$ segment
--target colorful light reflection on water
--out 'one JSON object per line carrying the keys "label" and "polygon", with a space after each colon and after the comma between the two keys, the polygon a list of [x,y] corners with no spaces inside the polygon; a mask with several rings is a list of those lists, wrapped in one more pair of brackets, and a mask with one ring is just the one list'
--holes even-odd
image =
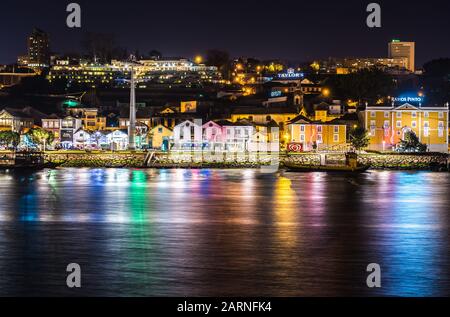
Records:
{"label": "colorful light reflection on water", "polygon": [[[0,295],[125,295],[226,296],[237,295],[260,296],[313,296],[352,295],[425,296],[450,295],[450,261],[448,251],[449,238],[450,175],[443,173],[413,172],[372,172],[354,176],[319,173],[265,175],[255,170],[181,170],[85,169],[44,170],[34,174],[0,173]],[[84,285],[80,292],[75,294],[65,288],[65,264],[75,262],[82,264]],[[366,265],[374,261],[382,266],[382,289],[368,289],[365,284]]]}

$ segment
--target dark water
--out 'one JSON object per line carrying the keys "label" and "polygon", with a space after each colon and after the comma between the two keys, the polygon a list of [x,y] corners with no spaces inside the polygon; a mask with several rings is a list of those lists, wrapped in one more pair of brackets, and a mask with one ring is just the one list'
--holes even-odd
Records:
{"label": "dark water", "polygon": [[[345,295],[431,296],[450,295],[450,260],[449,253],[450,227],[450,174],[421,172],[371,172],[355,176],[320,173],[262,175],[256,170],[139,170],[117,169],[63,169],[43,171],[34,174],[0,173],[0,295],[4,295],[209,296],[322,296]],[[82,266],[82,288],[75,290],[66,288],[66,265],[73,262]],[[382,272],[382,288],[370,290],[366,285],[366,266],[371,262],[380,263]]]}

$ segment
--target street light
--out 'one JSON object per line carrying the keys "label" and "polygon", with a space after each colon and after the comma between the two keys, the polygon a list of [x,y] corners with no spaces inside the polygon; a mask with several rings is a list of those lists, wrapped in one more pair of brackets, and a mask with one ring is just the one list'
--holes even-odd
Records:
{"label": "street light", "polygon": [[201,64],[203,61],[203,60],[202,56],[198,55],[194,58],[195,63],[197,64]]}
{"label": "street light", "polygon": [[330,94],[330,90],[328,88],[324,88],[322,91],[322,95],[325,97],[328,97]]}

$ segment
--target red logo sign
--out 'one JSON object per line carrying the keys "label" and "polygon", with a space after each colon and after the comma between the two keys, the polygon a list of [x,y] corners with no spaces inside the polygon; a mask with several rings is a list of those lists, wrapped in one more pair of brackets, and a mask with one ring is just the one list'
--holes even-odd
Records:
{"label": "red logo sign", "polygon": [[303,152],[303,144],[301,143],[289,143],[287,146],[288,151],[291,152]]}

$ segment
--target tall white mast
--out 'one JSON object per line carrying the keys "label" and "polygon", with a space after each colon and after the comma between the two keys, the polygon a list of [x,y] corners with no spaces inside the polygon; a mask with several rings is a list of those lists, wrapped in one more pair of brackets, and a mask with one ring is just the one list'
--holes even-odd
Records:
{"label": "tall white mast", "polygon": [[130,108],[129,125],[128,132],[129,140],[128,149],[133,151],[136,150],[136,145],[135,141],[136,135],[136,106],[135,85],[135,77],[133,65],[131,65],[131,71],[130,92]]}

